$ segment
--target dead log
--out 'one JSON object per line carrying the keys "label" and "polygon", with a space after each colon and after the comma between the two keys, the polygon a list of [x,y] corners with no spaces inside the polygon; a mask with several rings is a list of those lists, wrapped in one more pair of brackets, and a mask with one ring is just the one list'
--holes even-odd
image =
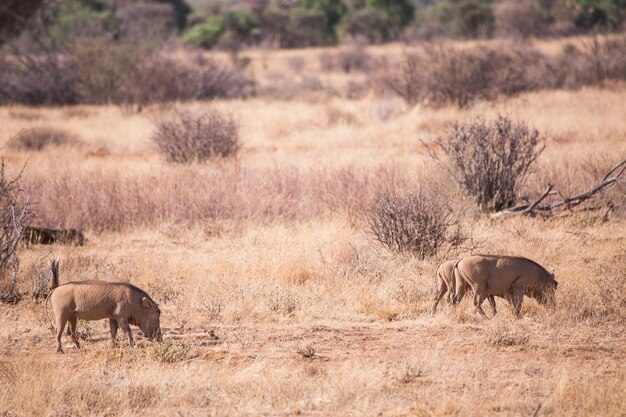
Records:
{"label": "dead log", "polygon": [[33,226],[27,226],[24,228],[23,239],[27,244],[38,244],[47,245],[56,243],[65,244],[72,244],[82,246],[84,243],[84,235],[81,230],[73,229],[56,229]]}
{"label": "dead log", "polygon": [[[608,171],[608,172],[596,186],[585,192],[566,198],[558,191],[553,191],[553,186],[549,185],[543,194],[531,204],[524,204],[494,213],[491,217],[499,217],[503,215],[513,215],[517,214],[530,215],[534,215],[538,212],[544,215],[550,215],[554,210],[565,208],[570,209],[590,199],[623,181],[622,177],[626,171],[626,160],[623,160]],[[539,204],[551,195],[560,195],[562,201],[544,205]]]}

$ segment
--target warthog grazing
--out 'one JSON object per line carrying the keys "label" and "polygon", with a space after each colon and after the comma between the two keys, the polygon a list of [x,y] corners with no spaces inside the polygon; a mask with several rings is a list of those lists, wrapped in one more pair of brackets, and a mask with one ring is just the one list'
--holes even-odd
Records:
{"label": "warthog grazing", "polygon": [[[456,265],[454,271],[454,280],[462,280],[474,290],[474,304],[481,315],[485,315],[481,306],[484,299],[490,295],[500,295],[510,300],[513,305],[516,317],[520,317],[521,306],[524,295],[534,298],[541,304],[545,304],[552,299],[557,286],[557,282],[553,274],[537,263],[529,259],[520,257],[489,255],[473,255],[461,259]],[[458,303],[458,294],[454,293],[454,300]]]}
{"label": "warthog grazing", "polygon": [[[439,264],[436,270],[436,280],[437,292],[434,299],[432,310],[433,315],[436,311],[437,306],[445,294],[449,292],[449,302],[454,305],[460,301],[470,287],[464,280],[458,280],[456,284],[456,291],[454,291],[453,285],[453,270],[458,260],[448,260]],[[488,299],[494,314],[497,313],[495,300],[493,296],[489,295]],[[457,293],[457,300],[455,303],[454,296]]]}
{"label": "warthog grazing", "polygon": [[160,310],[158,306],[146,292],[128,283],[122,282],[110,282],[94,280],[69,282],[58,287],[58,262],[53,261],[51,266],[52,274],[49,297],[56,322],[57,352],[63,353],[61,345],[61,338],[65,326],[69,321],[69,331],[76,348],[80,347],[76,333],[77,319],[88,320],[94,320],[109,319],[110,332],[113,346],[115,346],[118,327],[122,329],[126,335],[130,346],[134,346],[130,325],[137,325],[150,340],[156,339],[161,341],[160,320]]}

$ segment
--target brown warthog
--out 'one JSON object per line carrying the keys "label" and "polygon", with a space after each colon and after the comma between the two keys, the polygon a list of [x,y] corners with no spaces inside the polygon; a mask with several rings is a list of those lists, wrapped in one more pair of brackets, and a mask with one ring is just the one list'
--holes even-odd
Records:
{"label": "brown warthog", "polygon": [[96,280],[70,282],[58,287],[58,262],[53,262],[52,269],[53,273],[50,285],[51,291],[48,297],[51,303],[56,322],[57,352],[63,353],[61,345],[61,338],[65,326],[69,321],[69,332],[77,348],[80,347],[76,333],[77,319],[88,320],[94,320],[109,319],[110,330],[113,346],[115,346],[118,327],[122,329],[126,335],[130,346],[134,346],[130,325],[137,325],[150,340],[161,340],[160,321],[160,310],[158,306],[146,292],[128,283],[100,281]]}
{"label": "brown warthog", "polygon": [[[520,316],[521,305],[524,295],[534,298],[541,304],[545,304],[552,299],[557,286],[557,282],[553,274],[537,263],[529,259],[520,257],[489,255],[473,255],[461,259],[456,265],[454,271],[454,280],[462,280],[474,290],[474,304],[481,315],[485,315],[481,306],[484,299],[490,295],[500,295],[510,300],[513,305],[516,317]],[[458,301],[458,294],[454,294],[453,300]]]}
{"label": "brown warthog", "polygon": [[[459,279],[456,285],[456,293],[454,290],[453,285],[453,270],[458,260],[448,260],[439,264],[436,270],[436,280],[437,292],[434,299],[434,303],[432,309],[432,313],[435,313],[438,304],[446,293],[449,292],[449,302],[454,305],[460,301],[470,287],[465,281]],[[493,296],[489,295],[488,299],[494,314],[497,313],[495,300]],[[455,303],[454,296],[455,292],[457,295],[457,300]]]}

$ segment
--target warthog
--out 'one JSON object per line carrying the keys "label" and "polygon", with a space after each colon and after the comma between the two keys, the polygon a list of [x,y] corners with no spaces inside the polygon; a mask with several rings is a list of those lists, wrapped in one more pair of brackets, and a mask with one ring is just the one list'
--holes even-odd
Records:
{"label": "warthog", "polygon": [[69,321],[69,332],[76,347],[80,348],[76,331],[77,319],[88,320],[95,320],[108,319],[113,347],[115,346],[118,327],[122,329],[126,335],[130,346],[135,346],[129,324],[138,326],[150,340],[156,339],[161,341],[160,320],[160,310],[158,306],[146,292],[128,283],[100,281],[96,280],[70,282],[58,287],[58,261],[51,266],[52,274],[49,297],[56,322],[57,352],[63,353],[61,345],[61,338],[65,326]]}
{"label": "warthog", "polygon": [[[449,302],[454,305],[460,301],[470,287],[465,281],[459,279],[456,283],[456,292],[453,287],[453,270],[458,260],[448,260],[439,264],[436,270],[436,280],[437,292],[434,299],[432,310],[433,315],[436,311],[437,306],[445,294],[449,292]],[[497,313],[495,300],[493,296],[489,295],[488,299],[494,314]],[[454,300],[454,295],[457,294],[457,301]]]}
{"label": "warthog", "polygon": [[[461,259],[456,265],[454,271],[454,280],[462,280],[474,290],[474,304],[481,315],[486,315],[481,306],[484,299],[490,295],[499,295],[508,299],[513,305],[516,317],[520,317],[521,306],[524,295],[534,298],[541,304],[545,304],[552,299],[558,284],[553,274],[537,263],[529,259],[521,257],[489,255],[473,255]],[[454,293],[454,300],[458,301],[458,294]]]}

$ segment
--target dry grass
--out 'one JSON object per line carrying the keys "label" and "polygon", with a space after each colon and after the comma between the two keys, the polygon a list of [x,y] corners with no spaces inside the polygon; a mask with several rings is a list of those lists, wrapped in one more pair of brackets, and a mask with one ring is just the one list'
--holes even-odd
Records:
{"label": "dry grass", "polygon": [[[399,100],[366,97],[360,100],[288,101],[261,99],[213,102],[209,107],[238,114],[241,148],[237,160],[185,165],[167,164],[152,146],[150,116],[164,109],[147,107],[144,114],[129,113],[113,107],[40,108],[0,107],[2,145],[22,129],[46,125],[81,137],[83,145],[4,152],[12,170],[28,160],[25,183],[37,200],[37,215],[50,226],[85,227],[85,246],[30,246],[22,251],[19,285],[25,301],[16,306],[0,306],[0,415],[399,415],[532,415],[541,403],[539,416],[618,416],[626,414],[626,337],[623,331],[626,314],[626,214],[623,184],[579,210],[548,219],[519,217],[492,219],[480,212],[428,158],[428,145],[457,122],[500,114],[528,123],[548,135],[546,147],[520,194],[530,197],[541,192],[549,179],[566,192],[586,189],[605,168],[626,155],[626,87],[616,84],[612,90],[585,88],[581,90],[536,92],[494,103],[478,103],[463,110],[450,107],[436,109],[408,108]],[[454,310],[446,306],[435,316],[430,315],[437,257],[396,256],[382,249],[367,235],[363,211],[382,188],[402,194],[422,185],[436,191],[457,216],[467,240],[447,257],[473,252],[526,255],[554,271],[559,284],[555,309],[544,309],[532,300],[524,300],[522,320],[515,320],[508,304],[498,299],[498,315],[490,320],[480,319],[467,298]],[[61,256],[61,282],[78,279],[129,280],[148,291],[161,305],[164,343],[156,346],[135,333],[139,348],[110,348],[107,326],[97,322],[82,325],[83,349],[57,356],[42,302],[35,301],[50,257]],[[306,74],[315,70],[320,50],[278,52],[265,56],[268,71],[285,66]],[[358,79],[360,74],[327,73],[323,79]],[[203,102],[182,106],[192,111],[210,108]],[[254,51],[253,66],[261,64],[261,52]],[[288,57],[302,55],[295,65]],[[605,216],[608,202],[615,207]]]}

